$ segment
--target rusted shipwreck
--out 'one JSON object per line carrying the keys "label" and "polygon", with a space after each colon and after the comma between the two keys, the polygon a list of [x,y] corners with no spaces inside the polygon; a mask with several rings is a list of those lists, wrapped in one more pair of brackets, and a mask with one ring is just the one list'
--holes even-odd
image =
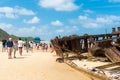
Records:
{"label": "rusted shipwreck", "polygon": [[79,55],[80,57],[81,53],[86,52],[88,52],[88,57],[95,56],[95,57],[104,56],[112,62],[114,63],[116,62],[120,62],[120,27],[117,28],[118,29],[116,32],[116,28],[113,28],[112,29],[112,33],[101,34],[95,35],[84,34],[83,36],[74,35],[62,37],[63,38],[57,37],[56,38],[51,40],[51,44],[52,43],[57,55],[63,58],[65,57],[64,54],[64,53],[68,52],[72,52],[73,54],[77,54],[78,57]]}

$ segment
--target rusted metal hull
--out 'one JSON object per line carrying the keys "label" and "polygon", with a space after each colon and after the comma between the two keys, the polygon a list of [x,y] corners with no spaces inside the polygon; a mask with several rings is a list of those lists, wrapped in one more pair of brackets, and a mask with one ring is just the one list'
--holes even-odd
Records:
{"label": "rusted metal hull", "polygon": [[99,55],[97,56],[104,55],[110,60],[110,61],[114,63],[115,62],[119,62],[120,60],[120,49],[116,50],[114,47],[116,47],[115,45],[113,48],[113,44],[112,46],[111,43],[115,38],[116,40],[118,45],[117,46],[118,48],[120,44],[120,27],[118,27],[118,29],[117,33],[114,27],[112,33],[107,34],[91,35],[86,34],[82,36],[75,35],[63,37],[63,38],[56,37],[55,39],[51,40],[51,44],[52,43],[57,54],[58,56],[59,54],[59,56],[64,58],[64,55],[62,55],[66,52],[73,52],[73,54],[77,54],[79,55],[84,52],[89,52],[88,55],[90,56],[94,56]]}

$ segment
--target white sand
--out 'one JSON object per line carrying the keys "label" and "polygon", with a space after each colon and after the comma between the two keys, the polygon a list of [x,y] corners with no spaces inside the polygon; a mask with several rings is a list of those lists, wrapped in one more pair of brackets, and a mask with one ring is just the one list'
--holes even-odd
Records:
{"label": "white sand", "polygon": [[88,69],[92,69],[96,67],[104,65],[110,63],[108,62],[103,62],[97,61],[95,62],[83,60],[79,61],[81,60],[75,60],[71,61],[75,63],[76,64],[78,64],[76,65],[87,70]]}
{"label": "white sand", "polygon": [[26,51],[23,52],[23,56],[20,56],[17,51],[17,58],[15,59],[8,59],[7,52],[3,52],[3,54],[0,50],[0,80],[92,80],[89,77],[82,73],[81,73],[70,67],[64,63],[57,63],[55,60],[57,56],[56,57],[53,53],[45,52],[44,53],[40,51],[34,51],[34,53],[26,53]]}

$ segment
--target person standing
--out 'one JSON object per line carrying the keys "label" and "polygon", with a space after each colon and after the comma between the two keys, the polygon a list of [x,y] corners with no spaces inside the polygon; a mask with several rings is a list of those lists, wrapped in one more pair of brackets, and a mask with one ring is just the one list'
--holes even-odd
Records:
{"label": "person standing", "polygon": [[14,54],[14,58],[16,58],[16,52],[18,49],[18,43],[15,39],[13,42]]}
{"label": "person standing", "polygon": [[5,39],[3,39],[2,42],[2,51],[3,53],[6,49],[7,40]]}
{"label": "person standing", "polygon": [[7,43],[8,55],[8,59],[11,59],[12,57],[13,44],[12,38],[9,38],[9,41]]}
{"label": "person standing", "polygon": [[21,38],[19,38],[18,43],[19,54],[22,56],[22,54],[23,42]]}
{"label": "person standing", "polygon": [[45,43],[42,43],[42,49],[44,53],[45,47]]}
{"label": "person standing", "polygon": [[46,42],[45,47],[46,53],[48,49],[48,44]]}
{"label": "person standing", "polygon": [[34,45],[32,41],[30,41],[29,44],[29,48],[32,53],[33,51],[33,47]]}

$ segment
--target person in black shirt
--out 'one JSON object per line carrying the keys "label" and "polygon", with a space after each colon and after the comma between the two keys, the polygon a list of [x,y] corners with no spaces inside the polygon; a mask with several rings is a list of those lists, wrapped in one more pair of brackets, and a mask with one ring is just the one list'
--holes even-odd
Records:
{"label": "person in black shirt", "polygon": [[4,39],[2,41],[2,51],[3,53],[6,49],[6,45],[7,41],[8,40]]}

